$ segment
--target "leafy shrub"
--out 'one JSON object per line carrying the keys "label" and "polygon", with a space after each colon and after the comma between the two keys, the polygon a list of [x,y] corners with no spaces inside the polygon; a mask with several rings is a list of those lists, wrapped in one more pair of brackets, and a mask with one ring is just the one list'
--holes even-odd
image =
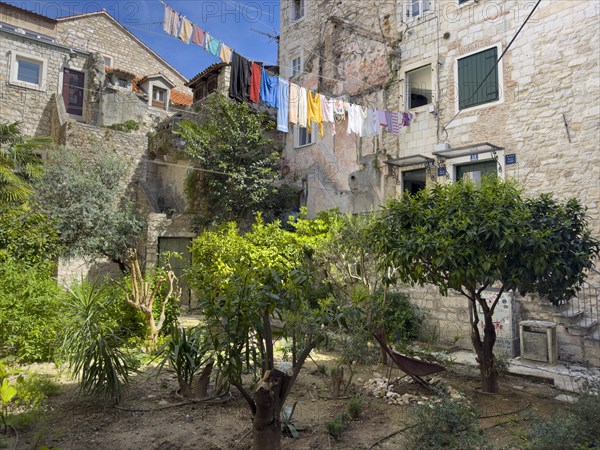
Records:
{"label": "leafy shrub", "polygon": [[58,331],[61,327],[60,304],[59,296],[60,290],[52,276],[48,267],[44,265],[29,266],[9,257],[0,264],[0,356],[9,356],[21,361],[39,361],[51,359],[55,350]]}
{"label": "leafy shrub", "polygon": [[123,123],[113,124],[107,127],[113,130],[119,131],[126,132],[136,131],[139,130],[139,123],[134,120],[129,120]]}
{"label": "leafy shrub", "polygon": [[343,432],[348,426],[350,420],[348,415],[345,413],[339,413],[334,419],[325,422],[325,426],[329,434],[337,440],[341,436]]}
{"label": "leafy shrub", "polygon": [[571,412],[562,412],[547,419],[534,416],[532,425],[527,429],[526,436],[529,442],[527,448],[544,450],[565,449],[577,449],[596,448],[600,447],[600,401],[599,397],[600,379],[585,384],[583,391],[580,395]]}
{"label": "leafy shrub", "polygon": [[417,406],[414,412],[417,424],[411,435],[411,448],[418,450],[453,448],[461,449],[481,447],[485,442],[478,424],[476,411],[473,405],[465,400],[454,400],[445,394],[441,394],[439,403],[421,405]]}
{"label": "leafy shrub", "polygon": [[47,396],[57,392],[58,386],[51,381],[50,377],[36,374],[31,374],[25,371],[9,368],[0,362],[0,422],[6,430],[7,425],[18,426],[29,424],[33,414],[40,411],[45,401]]}
{"label": "leafy shrub", "polygon": [[389,339],[395,341],[407,342],[415,339],[418,335],[421,326],[422,320],[416,307],[410,303],[408,295],[400,292],[388,292],[383,314],[386,333]]}
{"label": "leafy shrub", "polygon": [[351,418],[356,419],[361,415],[362,411],[362,402],[360,398],[356,397],[353,397],[348,403],[348,414],[349,414]]}
{"label": "leafy shrub", "polygon": [[138,362],[124,348],[124,340],[116,333],[114,321],[116,318],[109,317],[110,305],[115,301],[103,286],[82,282],[69,288],[63,305],[62,312],[68,324],[64,329],[61,355],[68,364],[71,374],[79,379],[81,393],[114,400],[118,402],[130,380],[130,373],[137,371]]}
{"label": "leafy shrub", "polygon": [[159,371],[168,363],[170,370],[176,374],[182,395],[187,398],[207,398],[207,391],[214,362],[211,347],[211,343],[208,339],[204,327],[198,326],[188,330],[182,327],[173,329],[170,338],[164,346],[158,351],[162,359],[158,367]]}

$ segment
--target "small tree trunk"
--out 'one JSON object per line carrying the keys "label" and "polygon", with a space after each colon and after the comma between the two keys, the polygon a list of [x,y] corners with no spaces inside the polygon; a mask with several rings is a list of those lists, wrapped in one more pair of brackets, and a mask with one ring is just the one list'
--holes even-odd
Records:
{"label": "small tree trunk", "polygon": [[331,383],[331,393],[332,397],[340,397],[342,394],[342,385],[344,378],[344,371],[342,366],[337,368],[333,368],[330,373]]}
{"label": "small tree trunk", "polygon": [[194,381],[193,386],[193,393],[195,399],[203,399],[208,397],[208,388],[213,367],[214,362],[210,362],[202,371]]}
{"label": "small tree trunk", "polygon": [[[493,349],[496,339],[496,333],[492,318],[493,311],[484,308],[484,335],[482,341],[480,331],[478,325],[479,321],[476,306],[473,302],[471,309],[471,339],[477,356],[477,360],[479,365],[482,391],[488,393],[498,393],[498,374],[495,362],[495,357],[493,353]],[[485,302],[485,300],[480,301]]]}
{"label": "small tree trunk", "polygon": [[289,376],[278,370],[272,370],[266,372],[262,379],[258,383],[253,393],[253,399],[256,406],[256,413],[253,420],[253,450],[281,450],[281,433],[280,414],[282,406],[281,398],[283,382]]}

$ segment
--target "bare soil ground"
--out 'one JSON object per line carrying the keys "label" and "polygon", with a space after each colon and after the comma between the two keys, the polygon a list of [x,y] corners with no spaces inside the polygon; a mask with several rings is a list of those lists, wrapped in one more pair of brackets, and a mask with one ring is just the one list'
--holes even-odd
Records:
{"label": "bare soil ground", "polygon": [[[78,396],[76,384],[63,379],[61,393],[50,398],[46,413],[26,429],[20,431],[16,448],[23,449],[57,448],[64,450],[130,450],[144,449],[151,450],[191,449],[212,450],[250,449],[251,444],[251,420],[247,404],[236,391],[232,390],[231,397],[219,404],[204,404],[198,403],[175,406],[183,402],[175,393],[177,386],[176,379],[165,371],[157,379],[149,369],[136,377],[119,409],[101,404]],[[284,438],[282,448],[291,450],[344,449],[367,449],[378,440],[413,423],[412,415],[413,405],[389,405],[385,399],[367,396],[358,379],[367,380],[376,372],[385,374],[385,366],[359,365],[354,376],[352,391],[361,396],[364,408],[360,418],[352,421],[339,440],[331,439],[323,423],[347,409],[348,399],[328,400],[329,378],[317,370],[317,365],[308,360],[290,394],[290,402],[298,402],[294,419],[300,431],[300,439]],[[528,424],[523,413],[529,411],[548,416],[568,406],[553,399],[560,392],[550,385],[514,377],[504,377],[501,381],[501,393],[497,395],[486,395],[477,392],[478,380],[448,371],[440,375],[449,385],[471,398],[479,410],[480,422],[494,448],[521,448],[524,444],[518,433]],[[376,449],[408,449],[405,432],[383,441]],[[332,367],[334,363],[332,354],[321,353],[314,356],[318,361]],[[414,384],[402,386],[403,391],[421,395],[430,395]],[[14,436],[7,436],[9,448],[14,445]],[[398,370],[394,370],[394,376],[401,374]]]}

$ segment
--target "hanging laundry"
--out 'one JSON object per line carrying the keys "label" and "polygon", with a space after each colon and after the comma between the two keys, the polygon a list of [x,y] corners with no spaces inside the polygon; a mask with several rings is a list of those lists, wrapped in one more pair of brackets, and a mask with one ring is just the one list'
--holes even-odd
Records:
{"label": "hanging laundry", "polygon": [[347,103],[348,117],[348,134],[353,133],[357,134],[359,137],[363,137],[365,130],[364,126],[367,116],[367,109],[364,107],[358,105]]}
{"label": "hanging laundry", "polygon": [[386,111],[382,110],[378,110],[377,113],[379,124],[382,127],[387,128],[387,122]]}
{"label": "hanging laundry", "polygon": [[278,108],[278,77],[274,75],[270,75],[263,67],[262,72],[260,95],[260,100],[268,106],[275,108]]}
{"label": "hanging laundry", "polygon": [[208,33],[206,33],[205,38],[205,48],[208,53],[214,56],[218,57],[220,53],[220,50],[222,43],[221,41],[213,37]]}
{"label": "hanging laundry", "polygon": [[323,122],[331,123],[335,121],[334,114],[333,99],[321,95],[321,99],[322,111]]}
{"label": "hanging laundry", "polygon": [[334,99],[333,102],[333,108],[334,118],[336,122],[340,123],[344,121],[346,117],[346,102],[342,99]]}
{"label": "hanging laundry", "polygon": [[248,98],[248,93],[250,85],[251,69],[251,62],[242,56],[233,51],[232,55],[230,79],[230,88],[229,93],[230,97],[242,102]]}
{"label": "hanging laundry", "polygon": [[232,49],[226,45],[222,44],[220,49],[219,58],[224,62],[229,64],[231,62],[232,54]]}
{"label": "hanging laundry", "polygon": [[411,124],[413,117],[414,117],[412,113],[408,112],[404,112],[403,114],[402,112],[402,126],[405,127],[409,127]]}
{"label": "hanging laundry", "polygon": [[167,33],[173,36],[177,36],[178,29],[181,23],[181,15],[177,12],[165,4],[165,10],[163,26],[163,30]]}
{"label": "hanging laundry", "polygon": [[261,83],[262,67],[258,64],[253,62],[251,65],[251,75],[249,97],[250,101],[257,103],[260,101],[260,89]]}
{"label": "hanging laundry", "polygon": [[308,93],[307,102],[308,107],[307,111],[307,121],[308,125],[307,128],[310,133],[311,129],[312,123],[313,122],[319,125],[319,134],[322,138],[323,134],[323,122],[321,101],[321,97],[319,93],[313,93],[309,89]]}
{"label": "hanging laundry", "polygon": [[289,82],[279,77],[278,82],[278,102],[277,125],[277,130],[288,133],[289,129],[288,126],[289,104]]}
{"label": "hanging laundry", "polygon": [[192,35],[193,27],[192,23],[186,18],[183,18],[181,25],[181,28],[178,36],[180,40],[187,44],[189,44]]}
{"label": "hanging laundry", "polygon": [[332,123],[331,130],[332,135],[336,134],[335,120],[334,113],[334,99],[328,98],[322,95],[321,96],[322,114],[323,118],[323,122]]}
{"label": "hanging laundry", "polygon": [[299,89],[299,93],[298,100],[299,98],[298,111],[298,124],[300,127],[307,128],[307,110],[308,106],[307,101],[307,90],[301,86]]}
{"label": "hanging laundry", "polygon": [[193,29],[192,42],[202,47],[204,46],[205,33],[202,29],[195,25],[193,25]]}
{"label": "hanging laundry", "polygon": [[293,83],[290,83],[289,102],[289,123],[294,124],[298,124],[298,118],[299,100],[300,90],[299,86]]}
{"label": "hanging laundry", "polygon": [[387,112],[387,117],[388,131],[394,134],[398,135],[400,126],[399,125],[399,113],[397,112]]}

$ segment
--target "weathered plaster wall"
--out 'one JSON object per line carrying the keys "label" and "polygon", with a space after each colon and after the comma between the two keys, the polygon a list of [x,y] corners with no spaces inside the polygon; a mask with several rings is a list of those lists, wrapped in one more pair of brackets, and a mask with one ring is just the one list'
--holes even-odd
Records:
{"label": "weathered plaster wall", "polygon": [[[292,78],[292,82],[331,97],[343,96],[357,104],[397,110],[396,47],[398,38],[395,7],[390,3],[381,4],[351,0],[336,2],[316,0],[305,2],[305,16],[294,23],[291,19],[292,2],[281,2],[280,70],[283,76],[290,77],[292,60],[300,55],[302,62],[302,73]],[[304,179],[308,190],[307,205],[310,215],[324,209],[336,207],[349,212],[360,212],[377,208],[392,184],[385,177],[387,169],[382,161],[397,154],[397,137],[388,134],[367,138],[360,138],[346,133],[347,123],[335,124],[335,135],[331,135],[334,125],[325,124],[323,137],[317,138],[317,143],[294,149],[294,132],[288,133],[284,155],[284,164],[291,168],[287,179],[301,184]]]}

